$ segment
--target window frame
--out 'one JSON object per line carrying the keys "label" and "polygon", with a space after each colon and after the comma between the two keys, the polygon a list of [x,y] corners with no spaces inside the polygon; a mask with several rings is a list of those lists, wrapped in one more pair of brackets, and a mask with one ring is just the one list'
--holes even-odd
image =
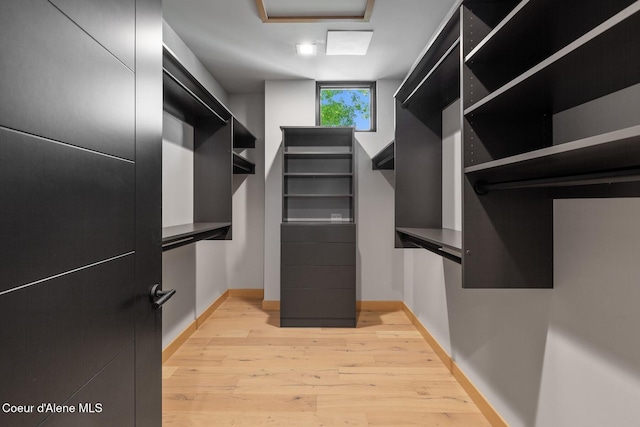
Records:
{"label": "window frame", "polygon": [[376,89],[376,81],[316,81],[316,126],[321,126],[320,115],[320,111],[321,98],[320,93],[322,89],[368,89],[370,92],[370,129],[359,129],[355,128],[355,132],[377,132],[377,110],[376,106],[377,102]]}

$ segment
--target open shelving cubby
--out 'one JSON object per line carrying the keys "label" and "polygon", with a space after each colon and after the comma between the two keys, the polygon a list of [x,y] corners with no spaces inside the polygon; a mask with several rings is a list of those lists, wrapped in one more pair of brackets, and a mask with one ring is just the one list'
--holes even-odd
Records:
{"label": "open shelving cubby", "polygon": [[205,239],[210,240],[231,239],[232,205],[232,175],[235,170],[243,170],[239,173],[253,173],[255,165],[251,162],[233,152],[233,148],[255,148],[255,138],[212,93],[207,90],[198,80],[180,61],[174,53],[165,45],[163,49],[163,109],[171,115],[192,126],[194,130],[193,152],[193,223],[162,228],[163,251]]}
{"label": "open shelving cubby", "polygon": [[372,159],[372,170],[393,170],[395,166],[395,141],[391,141],[391,142],[381,149]]}
{"label": "open shelving cubby", "polygon": [[[234,117],[232,122],[233,130],[233,146],[234,150],[247,149],[251,149],[255,148],[256,138],[243,124]],[[255,163],[247,159],[234,151],[233,156],[233,174],[255,174]]]}
{"label": "open shelving cubby", "polygon": [[443,130],[442,121],[444,109],[460,98],[460,16],[458,3],[444,21],[396,93],[396,134],[392,148],[395,152],[392,159],[395,167],[395,224],[397,248],[424,248],[453,261],[461,263],[461,231],[443,228]]}
{"label": "open shelving cubby", "polygon": [[284,142],[283,149],[283,222],[309,221],[322,222],[354,222],[353,182],[354,178],[353,128],[349,127],[328,128],[318,127],[283,127]]}
{"label": "open shelving cubby", "polygon": [[469,288],[553,288],[553,200],[557,198],[592,197],[636,197],[640,195],[640,120],[627,112],[625,93],[640,91],[640,59],[630,53],[640,49],[640,2],[631,0],[555,2],[551,0],[491,2],[467,0],[462,8],[463,26],[462,48],[464,185],[463,192],[463,286]]}

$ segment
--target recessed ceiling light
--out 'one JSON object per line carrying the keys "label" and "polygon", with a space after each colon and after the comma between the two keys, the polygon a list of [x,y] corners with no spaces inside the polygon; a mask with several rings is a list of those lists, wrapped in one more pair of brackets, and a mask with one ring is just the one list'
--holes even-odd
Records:
{"label": "recessed ceiling light", "polygon": [[302,43],[300,44],[296,44],[296,51],[298,55],[307,56],[311,56],[316,55],[317,51],[317,46],[314,44],[306,43]]}
{"label": "recessed ceiling light", "polygon": [[327,31],[327,38],[326,55],[366,55],[372,37],[373,31]]}

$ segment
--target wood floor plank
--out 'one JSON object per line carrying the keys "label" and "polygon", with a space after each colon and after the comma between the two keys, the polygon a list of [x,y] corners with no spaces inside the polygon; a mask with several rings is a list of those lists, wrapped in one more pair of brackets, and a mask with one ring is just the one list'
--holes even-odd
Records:
{"label": "wood floor plank", "polygon": [[258,299],[228,297],[163,366],[163,425],[181,427],[228,426],[389,426],[421,426],[486,427],[488,422],[403,311],[383,312],[363,311],[358,314],[357,328],[279,328],[279,312],[264,312]]}

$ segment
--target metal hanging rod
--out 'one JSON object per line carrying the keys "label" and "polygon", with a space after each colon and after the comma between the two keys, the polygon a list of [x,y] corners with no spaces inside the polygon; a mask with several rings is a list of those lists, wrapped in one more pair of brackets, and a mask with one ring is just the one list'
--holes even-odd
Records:
{"label": "metal hanging rod", "polygon": [[479,180],[474,184],[474,188],[477,194],[484,195],[492,191],[531,188],[545,188],[558,187],[579,186],[640,181],[640,168],[634,168],[621,170],[566,176],[526,180],[511,181],[492,183],[488,183],[483,180]]}

